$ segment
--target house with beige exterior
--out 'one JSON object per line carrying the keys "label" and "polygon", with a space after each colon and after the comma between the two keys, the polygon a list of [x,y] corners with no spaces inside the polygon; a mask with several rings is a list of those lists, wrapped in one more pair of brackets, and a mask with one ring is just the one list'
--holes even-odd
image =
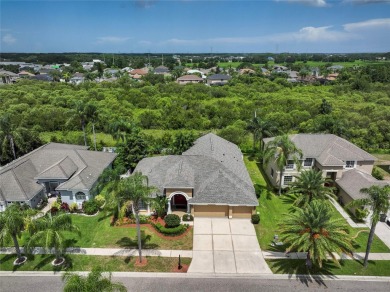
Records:
{"label": "house with beige exterior", "polygon": [[[288,187],[288,185],[295,181],[297,176],[303,171],[311,169],[316,169],[322,172],[323,177],[327,177],[330,181],[330,185],[338,187],[338,195],[340,203],[345,204],[357,199],[364,198],[365,194],[361,193],[360,189],[369,187],[373,185],[389,185],[389,181],[380,181],[371,176],[371,175],[376,158],[347,140],[332,134],[296,134],[289,136],[290,140],[301,150],[303,155],[299,167],[295,164],[293,160],[289,160],[283,171],[282,182],[282,187]],[[265,167],[266,173],[270,181],[275,187],[279,185],[280,172],[274,161],[276,160],[271,160]],[[264,138],[264,144],[271,141],[275,138]]]}
{"label": "house with beige exterior", "polygon": [[184,85],[190,83],[202,83],[203,81],[204,80],[200,77],[196,75],[184,75],[178,78],[177,78],[176,82],[179,84]]}
{"label": "house with beige exterior", "polygon": [[54,143],[50,143],[40,147],[29,153],[0,168],[0,211],[4,211],[7,205],[17,202],[21,203],[25,203],[34,208],[45,197],[51,194],[60,194],[63,202],[70,204],[74,202],[81,206],[83,201],[88,200],[94,196],[94,188],[100,175],[106,168],[111,167],[112,163],[116,156],[114,153],[91,151],[85,146]]}
{"label": "house with beige exterior", "polygon": [[[216,135],[209,133],[196,140],[193,146],[181,155],[173,155],[144,158],[139,163],[133,172],[141,172],[148,177],[149,184],[158,188],[156,195],[168,197],[168,213],[179,211],[190,213],[196,217],[211,217],[250,218],[258,203],[252,183],[243,161],[243,156],[239,148],[234,144]],[[146,213],[150,213],[150,207],[145,205],[144,208]]]}

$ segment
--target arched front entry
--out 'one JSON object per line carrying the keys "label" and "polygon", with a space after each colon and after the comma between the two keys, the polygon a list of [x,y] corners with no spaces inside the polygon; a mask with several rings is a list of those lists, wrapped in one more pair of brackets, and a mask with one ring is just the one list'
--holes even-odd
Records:
{"label": "arched front entry", "polygon": [[187,194],[183,192],[174,192],[169,195],[168,200],[168,214],[172,213],[172,211],[183,211],[189,213],[190,211],[190,206],[188,203],[189,198]]}

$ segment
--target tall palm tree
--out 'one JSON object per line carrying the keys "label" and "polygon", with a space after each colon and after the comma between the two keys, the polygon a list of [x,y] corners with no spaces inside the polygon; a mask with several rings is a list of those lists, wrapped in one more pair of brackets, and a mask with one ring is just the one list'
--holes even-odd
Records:
{"label": "tall palm tree", "polygon": [[307,205],[305,209],[294,207],[294,213],[286,214],[283,222],[280,226],[281,235],[280,237],[282,241],[289,245],[286,251],[307,252],[307,256],[306,265],[310,268],[313,263],[322,268],[322,263],[329,255],[337,265],[338,263],[337,259],[333,253],[341,253],[352,254],[352,239],[348,232],[349,230],[343,219],[332,219],[332,212],[328,205],[324,204],[320,201],[314,200]]}
{"label": "tall palm tree", "polygon": [[45,216],[35,220],[31,221],[28,227],[28,230],[31,236],[27,244],[27,251],[31,252],[34,247],[38,246],[42,246],[45,250],[49,250],[54,249],[57,264],[59,261],[60,263],[60,258],[64,251],[65,247],[65,237],[63,233],[65,231],[74,232],[80,235],[80,232],[77,226],[72,224],[72,219],[69,214],[61,213],[57,215],[52,215],[49,211]]}
{"label": "tall palm tree", "polygon": [[279,183],[279,187],[278,194],[281,195],[282,183],[284,171],[288,161],[293,160],[299,170],[301,164],[299,160],[302,156],[302,151],[292,142],[287,134],[280,136],[276,137],[271,141],[267,143],[265,147],[264,160],[268,164],[271,158],[275,158],[276,165],[280,172]]}
{"label": "tall palm tree", "polygon": [[72,111],[72,116],[71,116],[69,121],[72,121],[76,120],[80,122],[82,128],[84,141],[84,145],[87,146],[86,132],[85,127],[87,123],[88,119],[87,113],[86,110],[86,104],[85,102],[81,100],[77,100],[74,105],[74,107]]}
{"label": "tall palm tree", "polygon": [[15,148],[23,148],[24,136],[23,132],[27,130],[25,128],[14,125],[12,122],[10,113],[4,113],[0,118],[0,136],[2,147],[3,157],[6,158],[8,150],[12,151],[13,159],[16,159],[17,157]]}
{"label": "tall palm tree", "polygon": [[92,123],[92,127],[94,140],[94,146],[95,152],[97,149],[96,144],[96,140],[95,125],[98,120],[98,113],[97,106],[91,103],[87,103],[84,110],[85,111],[86,119]]}
{"label": "tall palm tree", "polygon": [[85,277],[84,277],[76,273],[67,272],[63,274],[62,279],[65,283],[64,292],[75,292],[73,291],[82,292],[98,291],[105,292],[112,292],[117,291],[121,292],[127,291],[126,287],[121,283],[116,283],[112,282],[112,274],[109,272],[106,278],[103,275],[103,271],[100,267],[96,267]]}
{"label": "tall palm tree", "polygon": [[7,207],[5,211],[0,213],[0,246],[4,246],[12,239],[14,244],[17,255],[17,262],[22,262],[24,259],[21,253],[18,238],[20,238],[25,227],[25,223],[27,218],[32,214],[27,210],[23,210],[19,204],[12,204]]}
{"label": "tall palm tree", "polygon": [[121,180],[118,187],[117,193],[120,197],[131,201],[134,212],[136,218],[137,230],[138,243],[139,255],[139,261],[142,262],[142,252],[141,239],[140,222],[139,217],[140,205],[149,201],[152,193],[156,191],[156,188],[148,185],[148,177],[139,172],[137,172],[132,175],[128,177]]}
{"label": "tall palm tree", "polygon": [[276,134],[277,130],[274,124],[271,122],[267,120],[261,118],[257,116],[256,111],[253,119],[250,120],[247,126],[247,130],[251,132],[253,136],[253,151],[255,151],[257,141],[261,142],[260,143],[260,150],[262,151],[264,147],[263,138],[271,137],[272,135]]}
{"label": "tall palm tree", "polygon": [[309,169],[311,170],[302,171],[299,176],[297,176],[295,181],[290,185],[291,187],[288,193],[293,194],[299,194],[294,204],[295,205],[300,207],[304,207],[308,204],[314,199],[321,200],[325,200],[330,197],[335,198],[334,192],[333,194],[334,189],[330,187],[326,187],[325,184],[328,179],[322,176],[322,172],[314,169]]}
{"label": "tall palm tree", "polygon": [[369,255],[375,232],[376,226],[380,218],[380,214],[385,214],[389,211],[390,205],[390,186],[384,186],[382,187],[374,185],[366,189],[364,188],[359,191],[368,195],[367,198],[359,199],[352,202],[346,205],[347,208],[354,207],[366,207],[370,208],[372,212],[371,218],[371,226],[367,244],[364,262],[365,269],[368,265],[368,259]]}
{"label": "tall palm tree", "polygon": [[126,140],[126,136],[132,131],[133,125],[130,123],[120,119],[111,124],[110,127],[109,131],[113,137],[114,139],[119,140],[119,139],[123,141],[121,142],[125,142]]}

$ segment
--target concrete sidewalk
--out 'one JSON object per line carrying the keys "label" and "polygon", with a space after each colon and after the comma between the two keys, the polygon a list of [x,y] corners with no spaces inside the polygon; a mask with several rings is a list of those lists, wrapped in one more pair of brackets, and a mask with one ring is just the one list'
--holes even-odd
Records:
{"label": "concrete sidewalk", "polygon": [[[138,249],[112,248],[66,248],[66,254],[90,255],[103,256],[138,256]],[[179,257],[177,256],[192,258],[193,254],[192,250],[164,250],[146,249],[142,249],[142,256],[171,257]],[[15,254],[15,248],[0,248],[0,254]],[[35,248],[32,254],[53,254],[54,252],[53,250],[49,252],[45,252],[43,248]],[[23,248],[21,248],[21,249],[23,253]]]}
{"label": "concrete sidewalk", "polygon": [[[283,252],[273,252],[267,251],[269,252],[263,252],[263,255],[265,259],[306,259],[306,254],[308,253],[302,252],[292,252],[287,254]],[[360,260],[364,259],[365,255],[364,251],[361,253],[355,253],[354,252],[353,257],[351,257],[345,254],[340,255],[335,254],[336,259],[351,260]],[[390,253],[370,253],[369,256],[369,260],[389,260],[390,262]],[[331,259],[331,256],[327,258]]]}

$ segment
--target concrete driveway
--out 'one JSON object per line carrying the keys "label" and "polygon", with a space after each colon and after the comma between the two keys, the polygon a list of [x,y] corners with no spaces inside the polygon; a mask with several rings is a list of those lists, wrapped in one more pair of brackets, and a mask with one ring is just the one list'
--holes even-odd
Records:
{"label": "concrete driveway", "polygon": [[249,219],[206,218],[194,218],[193,257],[188,273],[236,273],[241,274],[264,273],[272,273],[265,261],[258,243],[254,227]]}

